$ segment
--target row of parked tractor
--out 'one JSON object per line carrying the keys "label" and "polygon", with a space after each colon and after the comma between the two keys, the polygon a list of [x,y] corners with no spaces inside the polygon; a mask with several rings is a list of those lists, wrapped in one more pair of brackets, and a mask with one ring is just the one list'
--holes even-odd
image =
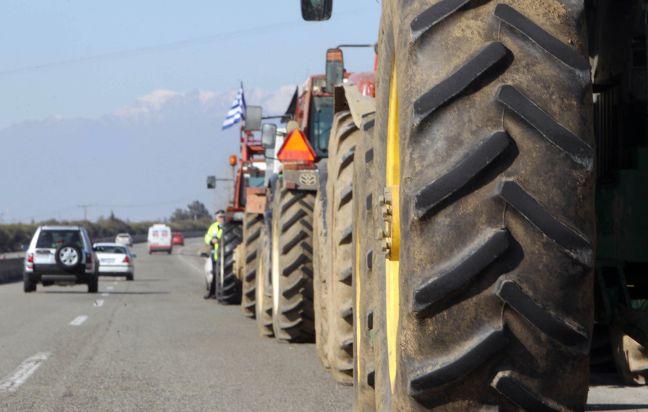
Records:
{"label": "row of parked tractor", "polygon": [[[383,2],[374,73],[350,73],[344,68],[343,46],[327,50],[324,74],[311,76],[295,94],[281,121],[264,123],[261,107],[249,106],[240,136],[241,144],[234,194],[222,233],[217,277],[217,298],[224,304],[241,304],[244,315],[255,319],[261,335],[289,342],[316,342],[318,357],[337,381],[354,385],[356,410],[473,410],[497,407],[503,410],[582,410],[586,403],[590,371],[616,372],[625,384],[645,384],[648,377],[648,258],[646,178],[648,174],[646,10],[642,1],[615,2],[611,0],[440,1]],[[308,20],[330,19],[332,0],[302,0],[302,15]]]}
{"label": "row of parked tractor", "polygon": [[289,342],[317,342],[322,361],[339,381],[351,384],[353,375],[353,346],[352,271],[353,267],[352,224],[353,177],[361,136],[372,128],[374,113],[374,73],[350,73],[344,69],[343,47],[375,47],[364,45],[348,45],[329,49],[326,53],[326,73],[309,77],[302,88],[296,90],[285,114],[275,123],[263,123],[262,107],[248,106],[245,121],[240,130],[241,149],[234,187],[234,196],[227,210],[228,219],[223,226],[216,286],[217,299],[224,304],[241,304],[244,315],[256,319],[261,334]]}

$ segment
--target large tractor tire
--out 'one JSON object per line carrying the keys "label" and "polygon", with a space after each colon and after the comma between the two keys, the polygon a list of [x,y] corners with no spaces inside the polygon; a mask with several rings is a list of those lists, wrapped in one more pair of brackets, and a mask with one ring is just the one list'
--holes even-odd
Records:
{"label": "large tractor tire", "polygon": [[328,345],[330,349],[329,359],[331,367],[330,372],[336,381],[345,384],[353,384],[353,299],[352,278],[353,264],[352,223],[353,175],[356,146],[362,136],[349,111],[342,111],[334,115],[329,144],[328,170],[330,175],[327,184],[327,207],[330,229],[330,235],[328,259],[330,263],[328,297],[326,304],[329,308],[329,332]]}
{"label": "large tractor tire", "polygon": [[595,238],[592,102],[583,0],[483,1],[442,0],[434,2],[384,2],[380,34],[375,159],[377,177],[384,188],[383,217],[388,224],[384,236],[385,260],[375,266],[378,292],[374,319],[376,335],[376,407],[380,410],[467,409],[584,410],[588,389],[588,352],[593,320],[593,249]]}
{"label": "large tractor tire", "polygon": [[272,285],[273,307],[273,329],[276,338],[285,342],[309,342],[314,340],[314,326],[312,250],[313,235],[312,224],[315,192],[278,188],[273,198],[272,237]]}
{"label": "large tractor tire", "polygon": [[272,290],[270,281],[271,259],[271,250],[270,239],[267,228],[265,223],[263,223],[260,236],[258,243],[259,248],[258,250],[257,269],[255,279],[256,284],[255,291],[256,294],[255,299],[255,316],[258,330],[260,335],[264,337],[274,337],[273,324],[272,307],[273,303],[272,298]]}
{"label": "large tractor tire", "polygon": [[373,125],[375,116],[368,116],[362,126],[363,135],[356,146],[354,167],[352,208],[353,212],[353,280],[354,350],[354,412],[370,412],[375,410],[375,393],[374,338],[375,334],[374,323],[374,312],[376,304],[376,283],[374,265],[376,259],[384,260],[380,253],[374,254],[377,246],[375,229],[378,225],[376,219],[381,219],[374,206],[378,200],[376,194],[378,189],[374,173]]}
{"label": "large tractor tire", "polygon": [[328,291],[331,266],[329,254],[329,234],[327,202],[327,191],[326,184],[328,176],[327,162],[325,160],[319,163],[320,186],[316,195],[313,216],[313,299],[314,305],[316,350],[319,360],[326,370],[330,368],[328,337],[329,333],[329,316]]}
{"label": "large tractor tire", "polygon": [[255,318],[256,287],[256,275],[258,268],[259,249],[261,233],[263,226],[263,215],[259,214],[246,213],[244,217],[243,226],[244,251],[243,256],[242,289],[242,294],[241,309],[245,317]]}
{"label": "large tractor tire", "polygon": [[241,243],[242,237],[242,226],[240,222],[230,221],[224,224],[222,228],[222,235],[220,240],[219,251],[220,255],[217,263],[216,282],[216,297],[219,302],[223,304],[239,304],[241,301],[241,286],[240,281],[236,275],[234,268],[234,252],[237,246]]}

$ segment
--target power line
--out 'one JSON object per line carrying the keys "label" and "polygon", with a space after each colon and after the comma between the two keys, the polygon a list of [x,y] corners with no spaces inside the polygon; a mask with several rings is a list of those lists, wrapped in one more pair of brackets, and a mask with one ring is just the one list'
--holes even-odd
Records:
{"label": "power line", "polygon": [[[223,40],[231,39],[253,35],[260,35],[273,30],[283,30],[307,27],[308,24],[300,20],[298,21],[287,21],[274,23],[266,25],[242,29],[205,36],[198,37],[162,44],[104,53],[70,59],[55,61],[0,70],[0,75],[10,75],[73,64],[132,57],[148,54],[182,49],[199,45],[208,44]],[[340,13],[342,15],[350,15],[362,10],[362,8],[357,10]]]}
{"label": "power line", "polygon": [[47,219],[68,211],[78,208],[83,208],[86,219],[87,221],[87,213],[90,208],[112,208],[116,209],[135,208],[158,206],[163,206],[174,205],[179,203],[197,199],[205,195],[203,192],[193,195],[189,195],[171,200],[160,201],[156,202],[145,203],[115,204],[103,204],[99,203],[74,205],[70,206],[65,206],[59,209],[49,212],[48,211],[31,214],[29,215],[33,218],[43,218]]}

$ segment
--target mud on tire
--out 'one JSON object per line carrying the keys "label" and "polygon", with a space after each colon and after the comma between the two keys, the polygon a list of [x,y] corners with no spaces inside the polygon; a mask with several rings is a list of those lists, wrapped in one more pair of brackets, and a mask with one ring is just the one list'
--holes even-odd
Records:
{"label": "mud on tire", "polygon": [[259,214],[246,213],[244,217],[243,226],[243,235],[244,243],[242,261],[243,272],[242,275],[242,290],[241,307],[242,311],[245,316],[255,318],[256,286],[256,275],[258,268],[258,262],[261,233],[263,226],[263,215]]}
{"label": "mud on tire", "polygon": [[314,323],[312,253],[313,230],[312,225],[315,192],[302,191],[279,188],[274,195],[272,229],[272,250],[273,326],[275,337],[280,340],[290,342],[314,341]]}
{"label": "mud on tire", "polygon": [[353,371],[354,385],[354,410],[360,412],[375,411],[375,388],[374,339],[375,334],[374,317],[376,302],[376,295],[374,263],[376,259],[382,259],[382,255],[373,253],[377,249],[376,234],[373,229],[378,226],[374,221],[381,216],[376,216],[374,205],[377,200],[375,195],[379,190],[374,177],[374,167],[373,130],[374,116],[368,116],[362,126],[363,135],[356,146],[356,159],[354,163],[352,211],[353,215],[353,305],[354,325],[353,330],[354,342],[353,351],[354,367]]}
{"label": "mud on tire", "polygon": [[362,136],[349,111],[343,111],[335,114],[329,144],[328,170],[330,175],[327,184],[327,215],[330,227],[328,260],[330,265],[327,282],[329,295],[326,304],[329,309],[328,318],[329,338],[328,336],[329,356],[332,376],[340,383],[353,384],[353,292],[352,288],[353,258],[352,227],[353,176],[356,147]]}
{"label": "mud on tire", "polygon": [[315,198],[315,203],[313,215],[313,297],[314,305],[316,350],[319,360],[326,370],[330,368],[328,337],[329,333],[328,321],[329,317],[328,291],[330,274],[330,260],[328,254],[330,248],[328,220],[326,183],[328,177],[327,159],[319,163],[320,186]]}
{"label": "mud on tire", "polygon": [[274,337],[272,317],[272,299],[270,277],[271,260],[270,255],[271,246],[267,228],[265,222],[261,229],[261,233],[258,244],[259,248],[258,250],[257,269],[255,279],[255,316],[258,330],[260,335],[264,337]]}
{"label": "mud on tire", "polygon": [[398,130],[399,160],[400,249],[398,269],[386,274],[381,260],[377,300],[376,394],[379,409],[414,410],[437,407],[451,410],[476,409],[494,406],[507,409],[543,410],[584,409],[588,386],[588,348],[593,316],[593,244],[595,237],[593,159],[591,120],[591,92],[583,1],[550,0],[526,1],[465,1],[443,0],[434,2],[383,2],[379,59],[376,131],[376,173],[384,183],[391,93],[394,130]]}

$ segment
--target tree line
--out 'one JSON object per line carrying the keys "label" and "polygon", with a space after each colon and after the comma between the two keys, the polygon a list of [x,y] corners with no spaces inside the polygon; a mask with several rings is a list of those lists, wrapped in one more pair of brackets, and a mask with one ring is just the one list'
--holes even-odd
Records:
{"label": "tree line", "polygon": [[23,245],[27,245],[30,241],[38,226],[47,225],[72,225],[85,227],[92,239],[98,239],[114,237],[117,233],[129,233],[133,235],[146,234],[150,226],[156,223],[166,223],[175,231],[181,232],[185,231],[206,230],[211,222],[211,217],[209,211],[202,202],[195,201],[188,204],[186,208],[177,208],[168,219],[149,221],[130,222],[118,218],[113,212],[107,217],[100,217],[97,221],[71,220],[61,220],[51,219],[39,222],[23,223],[0,224],[0,252],[8,252],[19,251]]}

